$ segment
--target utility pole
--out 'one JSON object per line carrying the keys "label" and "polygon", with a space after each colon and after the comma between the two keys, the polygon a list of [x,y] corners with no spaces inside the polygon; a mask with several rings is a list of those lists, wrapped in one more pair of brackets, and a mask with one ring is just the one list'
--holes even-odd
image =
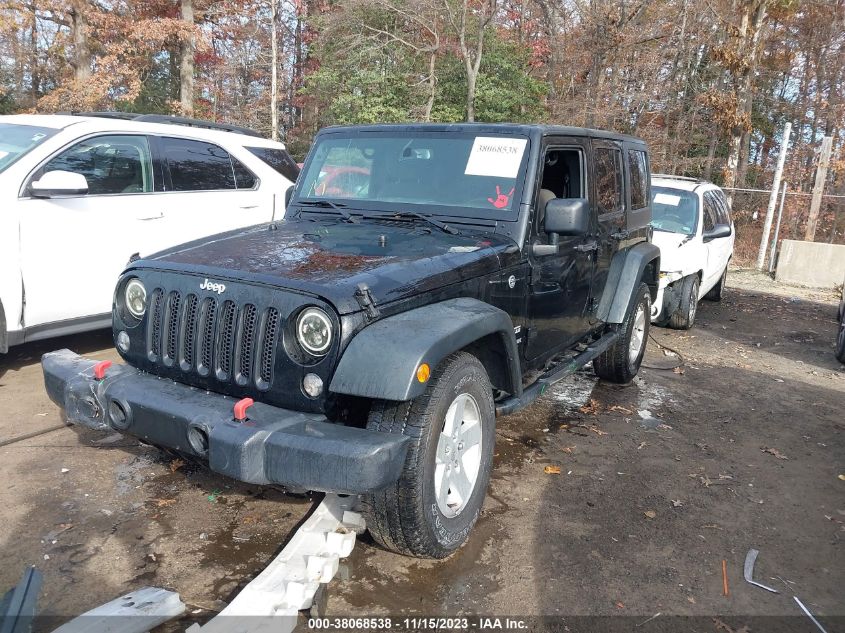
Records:
{"label": "utility pole", "polygon": [[271,128],[271,138],[274,142],[279,140],[278,114],[278,50],[277,33],[278,11],[277,0],[271,0],[271,85],[270,106]]}
{"label": "utility pole", "polygon": [[777,203],[777,199],[789,140],[791,133],[791,122],[787,122],[784,128],[782,141],[773,181],[769,202],[765,219],[763,231],[758,252],[757,265],[758,270],[764,270],[765,260],[773,218],[775,207]]}
{"label": "utility pole", "polygon": [[805,241],[814,241],[822,197],[831,155],[832,145],[832,136],[825,136],[822,142],[810,209],[804,237]]}
{"label": "utility pole", "polygon": [[778,211],[778,216],[772,241],[769,259],[769,271],[771,274],[774,270],[775,264],[775,258],[780,227],[781,227],[782,217],[786,193],[787,193],[788,184],[784,181],[782,188],[781,196]]}

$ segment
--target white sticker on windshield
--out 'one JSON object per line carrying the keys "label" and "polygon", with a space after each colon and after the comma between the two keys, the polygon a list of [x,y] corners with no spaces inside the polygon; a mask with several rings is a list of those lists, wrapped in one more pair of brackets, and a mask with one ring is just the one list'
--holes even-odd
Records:
{"label": "white sticker on windshield", "polygon": [[2,159],[8,156],[9,152],[4,151],[0,150],[0,159]]}
{"label": "white sticker on windshield", "polygon": [[465,169],[465,175],[487,176],[505,178],[516,178],[527,141],[527,139],[492,137],[476,137]]}
{"label": "white sticker on windshield", "polygon": [[679,206],[681,196],[674,195],[662,193],[656,193],[654,198],[654,202],[668,205],[673,206]]}

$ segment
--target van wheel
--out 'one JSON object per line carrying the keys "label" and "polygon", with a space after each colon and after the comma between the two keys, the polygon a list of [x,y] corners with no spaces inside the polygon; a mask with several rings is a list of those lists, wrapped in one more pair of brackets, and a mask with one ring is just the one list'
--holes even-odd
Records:
{"label": "van wheel", "polygon": [[717,302],[722,300],[726,284],[727,265],[718,283],[705,294],[704,298],[708,300]]}
{"label": "van wheel", "polygon": [[638,372],[645,352],[650,326],[650,306],[651,300],[649,288],[645,283],[641,283],[637,291],[636,298],[627,315],[624,322],[619,326],[622,334],[607,350],[594,359],[593,363],[594,371],[598,377],[615,383],[624,384],[631,382]]}
{"label": "van wheel", "polygon": [[465,351],[450,356],[437,367],[424,393],[411,402],[375,401],[367,425],[368,429],[404,435],[410,439],[404,467],[397,483],[362,499],[367,526],[374,539],[385,548],[403,554],[426,558],[445,558],[458,549],[466,540],[480,513],[490,476],[495,438],[495,414],[491,384],[484,368],[477,358]]}
{"label": "van wheel", "polygon": [[681,291],[681,299],[677,310],[670,316],[669,323],[670,327],[676,329],[690,329],[694,323],[697,310],[700,281],[697,275],[690,275],[683,280]]}

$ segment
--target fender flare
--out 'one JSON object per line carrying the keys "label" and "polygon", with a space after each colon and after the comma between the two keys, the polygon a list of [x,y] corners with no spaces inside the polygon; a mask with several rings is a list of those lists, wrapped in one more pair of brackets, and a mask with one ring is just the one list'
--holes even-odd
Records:
{"label": "fender flare", "polygon": [[522,385],[517,346],[510,316],[502,310],[473,298],[456,298],[414,309],[376,321],[354,336],[343,353],[332,378],[329,390],[334,393],[396,401],[413,400],[424,392],[428,384],[417,381],[416,372],[421,363],[426,363],[433,369],[452,353],[469,347],[477,352],[495,387],[516,395],[521,395]]}
{"label": "fender flare", "polygon": [[657,288],[660,269],[660,249],[650,242],[640,242],[630,248],[618,251],[613,257],[605,287],[597,311],[598,319],[607,323],[619,324],[623,322],[640,282],[643,281],[649,285],[654,296]]}

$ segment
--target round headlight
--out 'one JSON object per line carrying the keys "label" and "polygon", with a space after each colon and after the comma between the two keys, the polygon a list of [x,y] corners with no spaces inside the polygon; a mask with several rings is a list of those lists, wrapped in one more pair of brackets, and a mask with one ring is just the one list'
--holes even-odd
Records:
{"label": "round headlight", "polygon": [[146,309],[146,301],[147,297],[146,290],[142,282],[138,278],[133,278],[127,284],[124,293],[124,299],[125,305],[130,314],[139,319],[143,317]]}
{"label": "round headlight", "polygon": [[300,344],[307,352],[317,355],[322,355],[328,350],[332,341],[332,326],[328,315],[322,310],[318,308],[308,308],[298,317],[296,329],[297,339]]}

